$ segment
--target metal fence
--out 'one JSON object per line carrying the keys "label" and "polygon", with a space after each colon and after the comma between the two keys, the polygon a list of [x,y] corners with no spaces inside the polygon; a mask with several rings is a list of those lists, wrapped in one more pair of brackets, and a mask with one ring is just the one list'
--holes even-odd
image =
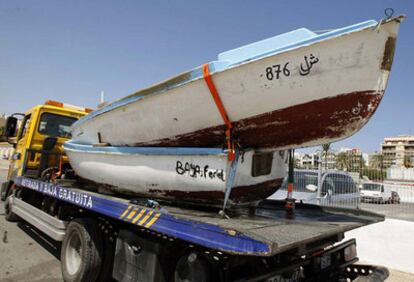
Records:
{"label": "metal fence", "polygon": [[[325,170],[295,169],[294,178],[294,185],[293,198],[300,202],[328,206],[352,208],[359,208],[360,202],[360,195],[358,187],[351,175],[343,171]],[[287,195],[287,181],[285,180],[281,188],[270,198],[277,199],[285,199]]]}
{"label": "metal fence", "polygon": [[[387,161],[385,156],[375,155],[381,162],[366,163],[360,154],[350,153],[338,155],[334,158],[330,157],[329,161],[323,158],[323,151],[316,158],[312,157],[314,161],[303,166],[296,162],[293,197],[298,201],[319,205],[350,208],[364,209],[383,214],[388,217],[414,221],[414,168],[409,168],[402,166],[398,167]],[[287,181],[282,186],[271,198],[276,199],[285,199],[287,195]]]}

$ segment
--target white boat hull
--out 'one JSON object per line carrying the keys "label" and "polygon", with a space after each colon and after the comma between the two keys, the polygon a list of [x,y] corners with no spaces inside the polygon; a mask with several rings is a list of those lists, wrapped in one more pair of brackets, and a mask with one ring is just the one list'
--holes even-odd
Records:
{"label": "white boat hull", "polygon": [[[394,18],[375,27],[371,25],[357,30],[339,33],[333,36],[291,48],[255,59],[234,64],[220,70],[221,61],[210,64],[213,79],[230,119],[234,124],[234,133],[243,148],[266,148],[279,149],[309,146],[332,142],[348,137],[360,129],[370,118],[378,106],[386,87],[391,67],[400,18]],[[224,142],[224,123],[199,69],[195,69],[170,80],[122,99],[80,120],[73,126],[72,137],[75,142],[83,144],[108,143],[113,146],[149,146],[206,147],[221,146]],[[225,53],[222,59],[227,59]]]}
{"label": "white boat hull", "polygon": [[[215,203],[222,203],[228,179],[229,167],[227,156],[221,149],[200,149],[182,148],[178,150],[174,148],[98,148],[91,146],[82,146],[71,143],[65,143],[65,151],[69,158],[71,165],[80,178],[102,185],[93,185],[120,194],[127,194],[141,197],[181,201]],[[248,151],[239,159],[235,178],[230,196],[230,204],[235,205],[264,199],[272,194],[280,187],[286,172],[286,156],[285,151],[279,151],[269,154],[273,156],[269,173],[264,175],[252,177],[252,166],[254,151]]]}

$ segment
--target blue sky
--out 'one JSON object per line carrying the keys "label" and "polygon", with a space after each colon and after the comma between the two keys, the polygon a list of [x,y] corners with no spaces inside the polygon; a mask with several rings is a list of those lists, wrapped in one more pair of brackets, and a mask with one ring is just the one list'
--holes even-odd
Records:
{"label": "blue sky", "polygon": [[0,0],[0,113],[20,112],[49,99],[90,107],[95,107],[99,101],[100,91],[104,90],[107,101],[117,99],[157,82],[216,58],[218,53],[301,27],[317,30],[340,27],[370,19],[381,19],[387,6],[395,9],[395,15],[405,13],[409,17],[401,26],[392,72],[386,95],[373,118],[361,131],[352,137],[333,145],[334,148],[345,147],[358,147],[368,152],[378,150],[383,137],[400,134],[414,134],[414,95],[412,91],[414,59],[412,50],[414,46],[414,20],[409,16],[414,16],[414,1],[215,1],[64,1],[60,0],[46,1],[12,1]]}

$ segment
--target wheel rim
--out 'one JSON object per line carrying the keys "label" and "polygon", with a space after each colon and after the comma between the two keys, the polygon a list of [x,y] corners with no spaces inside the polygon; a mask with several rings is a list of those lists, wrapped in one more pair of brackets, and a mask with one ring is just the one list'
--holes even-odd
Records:
{"label": "wheel rim", "polygon": [[68,243],[66,247],[65,256],[65,262],[67,271],[69,275],[73,275],[77,273],[79,270],[81,266],[82,256],[81,257],[82,251],[82,245],[81,240],[78,233],[76,232],[72,232],[69,239]]}

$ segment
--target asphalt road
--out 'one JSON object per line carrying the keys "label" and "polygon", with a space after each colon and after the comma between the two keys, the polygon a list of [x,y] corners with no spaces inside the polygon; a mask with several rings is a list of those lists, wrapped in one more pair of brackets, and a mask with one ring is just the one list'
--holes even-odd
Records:
{"label": "asphalt road", "polygon": [[[0,202],[0,277],[0,281],[30,281],[43,282],[62,281],[62,277],[60,268],[59,253],[59,245],[42,235],[27,224],[23,223],[10,223],[5,220],[4,216],[4,207],[3,202]],[[7,171],[0,167],[0,181],[3,182]]]}
{"label": "asphalt road", "polygon": [[[4,217],[3,202],[0,201],[0,282],[24,281],[31,282],[47,282],[62,281],[59,257],[60,251],[60,245],[36,230],[28,224],[22,222],[16,223],[7,222]],[[391,275],[386,281],[414,281],[414,274],[409,274],[391,270]],[[0,160],[0,184],[6,178],[7,168],[7,164],[4,160]],[[358,243],[363,245],[363,242]]]}

